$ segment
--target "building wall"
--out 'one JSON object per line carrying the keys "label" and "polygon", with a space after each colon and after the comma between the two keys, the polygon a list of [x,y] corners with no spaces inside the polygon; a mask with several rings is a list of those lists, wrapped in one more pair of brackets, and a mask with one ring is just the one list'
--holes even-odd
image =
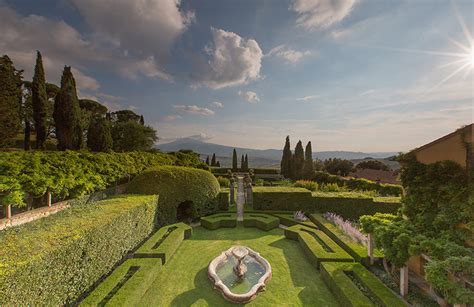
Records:
{"label": "building wall", "polygon": [[[461,166],[466,167],[467,156],[467,152],[465,144],[463,142],[461,133],[456,133],[430,145],[425,148],[420,149],[415,151],[415,154],[418,161],[422,163],[427,164],[433,163],[444,160],[449,160],[454,161],[461,165]],[[472,143],[472,131],[468,133],[468,140],[470,139]]]}

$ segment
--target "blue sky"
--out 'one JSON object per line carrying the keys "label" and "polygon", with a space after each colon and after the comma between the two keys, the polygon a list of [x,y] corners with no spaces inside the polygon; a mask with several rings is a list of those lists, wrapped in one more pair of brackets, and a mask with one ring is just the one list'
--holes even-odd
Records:
{"label": "blue sky", "polygon": [[146,122],[155,127],[162,142],[189,136],[207,141],[234,146],[258,148],[282,148],[286,134],[294,140],[312,141],[314,150],[407,151],[474,121],[474,57],[471,34],[474,30],[474,2],[467,0],[450,1],[314,0],[213,0],[190,1],[186,0],[18,0],[0,1],[0,53],[10,55],[17,67],[25,70],[25,78],[31,78],[36,48],[42,52],[48,81],[58,83],[64,65],[73,65],[80,97],[97,99],[113,110],[130,109],[144,115]]}

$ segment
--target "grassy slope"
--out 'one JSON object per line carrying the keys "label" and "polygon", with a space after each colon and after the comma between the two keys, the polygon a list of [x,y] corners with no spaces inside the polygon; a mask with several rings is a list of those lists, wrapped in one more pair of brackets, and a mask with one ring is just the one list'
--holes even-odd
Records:
{"label": "grassy slope", "polygon": [[207,266],[212,259],[231,246],[241,244],[256,250],[272,264],[273,276],[269,283],[265,292],[261,293],[248,305],[281,306],[296,306],[301,305],[324,306],[337,306],[336,301],[323,282],[318,271],[308,262],[302,250],[297,242],[285,239],[281,229],[277,229],[267,232],[252,228],[244,228],[222,229],[211,231],[199,227],[194,229],[192,237],[184,241],[171,260],[163,268],[158,277],[144,296],[139,305],[146,306],[236,306],[226,301],[218,291],[214,289],[207,275]]}

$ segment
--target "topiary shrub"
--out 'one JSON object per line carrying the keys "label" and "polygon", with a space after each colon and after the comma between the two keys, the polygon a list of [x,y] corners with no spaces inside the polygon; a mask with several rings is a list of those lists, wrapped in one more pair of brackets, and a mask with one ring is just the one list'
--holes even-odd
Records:
{"label": "topiary shrub", "polygon": [[217,198],[220,190],[219,184],[217,180],[210,172],[198,169],[184,167],[170,166],[161,166],[148,169],[137,176],[131,181],[127,188],[127,192],[133,194],[155,194],[159,195],[159,204],[157,212],[157,223],[161,226],[177,222],[177,209],[180,204],[186,202],[192,202],[192,217],[195,218],[213,213],[218,210],[218,202]]}

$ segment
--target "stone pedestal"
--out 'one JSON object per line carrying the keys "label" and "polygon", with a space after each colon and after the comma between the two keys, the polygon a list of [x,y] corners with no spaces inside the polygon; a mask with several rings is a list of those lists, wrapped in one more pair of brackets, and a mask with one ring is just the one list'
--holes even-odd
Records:
{"label": "stone pedestal", "polygon": [[409,275],[408,267],[404,266],[406,267],[401,268],[400,271],[400,295],[405,298],[408,293],[409,287],[408,288],[409,282],[408,273]]}
{"label": "stone pedestal", "polygon": [[5,208],[5,214],[7,219],[10,219],[12,217],[11,206],[12,205],[6,205]]}
{"label": "stone pedestal", "polygon": [[374,244],[373,237],[371,233],[369,233],[368,236],[367,247],[368,251],[368,255],[370,259],[370,264],[373,265],[374,263]]}
{"label": "stone pedestal", "polygon": [[50,207],[51,207],[52,203],[52,197],[51,192],[48,191],[47,194],[47,206]]}

